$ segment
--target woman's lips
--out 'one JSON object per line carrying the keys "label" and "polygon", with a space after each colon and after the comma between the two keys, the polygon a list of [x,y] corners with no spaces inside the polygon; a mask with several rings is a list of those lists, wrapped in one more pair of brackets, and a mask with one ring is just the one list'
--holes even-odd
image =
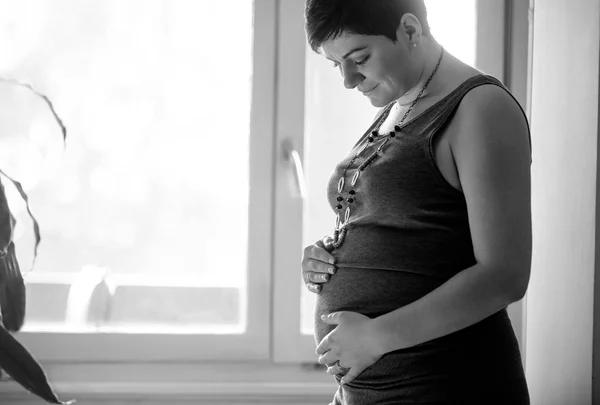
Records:
{"label": "woman's lips", "polygon": [[363,95],[367,96],[368,95],[379,86],[377,84],[376,86],[365,92],[363,92]]}

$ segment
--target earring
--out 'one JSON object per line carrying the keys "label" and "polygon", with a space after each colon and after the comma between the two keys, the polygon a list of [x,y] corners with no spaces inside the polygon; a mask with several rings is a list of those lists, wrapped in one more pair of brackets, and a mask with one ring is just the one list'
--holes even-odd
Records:
{"label": "earring", "polygon": [[417,43],[415,43],[417,42],[413,43],[413,47],[416,48],[417,47]]}

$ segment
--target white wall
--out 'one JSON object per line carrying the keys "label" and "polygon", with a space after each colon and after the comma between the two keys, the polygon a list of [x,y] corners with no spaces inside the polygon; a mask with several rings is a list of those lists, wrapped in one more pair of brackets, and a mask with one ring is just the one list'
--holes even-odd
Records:
{"label": "white wall", "polygon": [[[507,21],[506,34],[504,46],[505,54],[503,80],[514,96],[525,110],[529,117],[528,82],[529,84],[528,69],[530,44],[529,31],[529,0],[508,0],[509,7],[505,10],[505,21]],[[524,364],[526,350],[525,341],[525,322],[526,298],[508,306],[508,313],[518,339]]]}
{"label": "white wall", "polygon": [[526,341],[526,371],[533,405],[592,404],[592,342],[595,257],[598,111],[599,19],[600,12],[598,0],[534,0],[531,114],[533,137],[533,262],[532,277],[527,297]]}

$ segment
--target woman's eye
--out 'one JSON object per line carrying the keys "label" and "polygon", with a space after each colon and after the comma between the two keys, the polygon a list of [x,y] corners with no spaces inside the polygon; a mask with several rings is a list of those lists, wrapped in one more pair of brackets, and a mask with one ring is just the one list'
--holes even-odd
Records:
{"label": "woman's eye", "polygon": [[363,65],[369,60],[369,56],[368,56],[363,59],[359,61],[355,61],[355,64],[359,66]]}

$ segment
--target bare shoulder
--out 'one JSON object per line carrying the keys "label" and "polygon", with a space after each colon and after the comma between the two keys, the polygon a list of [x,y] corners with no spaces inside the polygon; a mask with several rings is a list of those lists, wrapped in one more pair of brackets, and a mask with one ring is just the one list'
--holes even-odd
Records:
{"label": "bare shoulder", "polygon": [[475,125],[498,126],[502,127],[509,126],[513,128],[527,131],[528,127],[526,119],[517,101],[504,89],[497,85],[491,84],[483,84],[469,91],[463,98],[457,110],[455,118],[458,123],[462,126],[470,124]]}
{"label": "bare shoulder", "polygon": [[457,149],[462,149],[466,153],[476,152],[476,150],[487,149],[488,154],[500,149],[507,149],[529,158],[530,154],[529,135],[527,120],[517,102],[505,89],[493,84],[486,84],[474,88],[465,95],[450,125],[453,129],[450,133],[449,141],[456,158]]}

